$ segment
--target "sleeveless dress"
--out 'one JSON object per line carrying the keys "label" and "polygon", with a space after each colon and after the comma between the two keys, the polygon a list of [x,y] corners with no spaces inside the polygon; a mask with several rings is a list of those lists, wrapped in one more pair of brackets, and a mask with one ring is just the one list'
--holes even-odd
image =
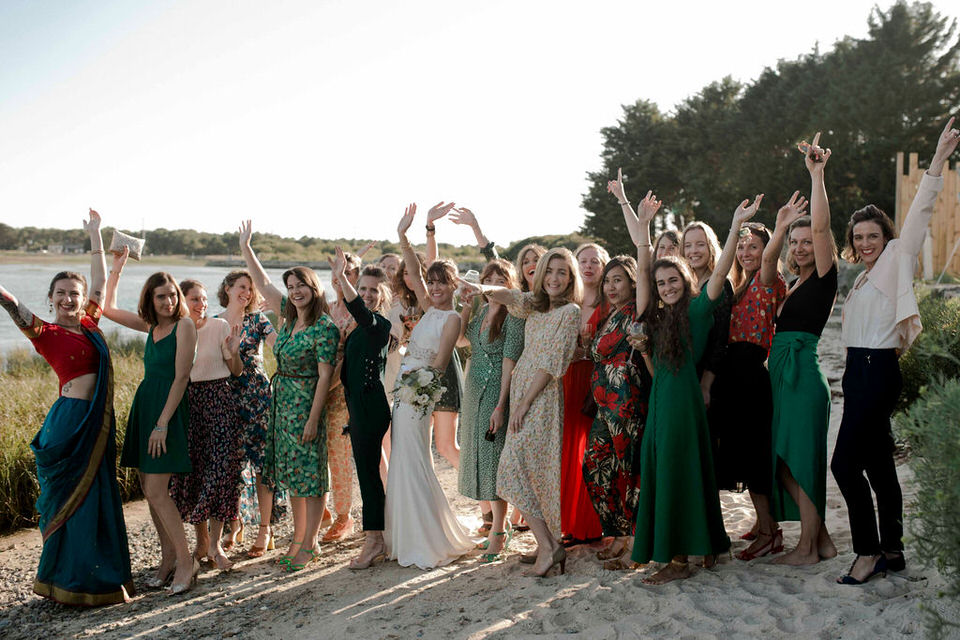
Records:
{"label": "sleeveless dress", "polygon": [[[391,437],[392,445],[386,496],[384,537],[389,558],[396,559],[401,566],[416,565],[424,570],[448,564],[472,549],[474,545],[452,511],[436,476],[431,447],[431,410],[423,411],[396,398],[394,406]],[[414,328],[400,369],[401,373],[431,366],[437,353],[444,325],[451,315],[457,315],[456,311],[431,308],[423,316]]]}
{"label": "sleeveless dress", "polygon": [[187,431],[189,420],[188,402],[186,390],[168,424],[165,453],[155,458],[150,456],[147,449],[149,437],[166,403],[175,376],[177,344],[177,322],[168,336],[158,341],[154,340],[155,326],[150,328],[144,350],[144,379],[137,388],[129,414],[125,438],[120,462],[121,466],[138,468],[142,473],[190,473],[192,469],[188,448]]}

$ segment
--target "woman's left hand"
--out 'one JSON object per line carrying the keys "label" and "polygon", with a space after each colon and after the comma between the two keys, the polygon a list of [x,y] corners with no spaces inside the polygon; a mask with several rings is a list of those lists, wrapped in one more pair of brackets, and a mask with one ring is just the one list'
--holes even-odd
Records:
{"label": "woman's left hand", "polygon": [[318,431],[318,425],[316,421],[308,419],[307,423],[305,425],[300,441],[301,444],[306,444],[316,440]]}
{"label": "woman's left hand", "polygon": [[432,225],[437,220],[447,215],[454,207],[456,203],[445,203],[441,201],[435,205],[428,211],[427,218],[427,225]]}
{"label": "woman's left hand", "polygon": [[98,212],[97,212],[91,208],[89,210],[89,220],[83,222],[83,229],[89,233],[97,233],[100,231],[101,217]]}
{"label": "woman's left hand", "polygon": [[167,428],[163,427],[161,431],[157,428],[152,430],[148,440],[148,454],[153,458],[157,458],[166,453],[167,452],[166,445]]}
{"label": "woman's left hand", "polygon": [[233,354],[238,354],[242,340],[241,339],[242,329],[240,324],[236,324],[231,327],[230,332],[224,340],[224,344],[228,351]]}

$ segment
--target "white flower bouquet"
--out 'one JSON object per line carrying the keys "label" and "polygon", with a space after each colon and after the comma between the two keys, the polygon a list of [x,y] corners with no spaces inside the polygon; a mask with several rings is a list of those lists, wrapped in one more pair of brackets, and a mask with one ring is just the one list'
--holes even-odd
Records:
{"label": "white flower bouquet", "polygon": [[435,404],[442,396],[446,389],[442,384],[441,373],[434,368],[424,367],[403,373],[401,373],[397,387],[394,392],[397,399],[418,409],[419,414],[422,418]]}

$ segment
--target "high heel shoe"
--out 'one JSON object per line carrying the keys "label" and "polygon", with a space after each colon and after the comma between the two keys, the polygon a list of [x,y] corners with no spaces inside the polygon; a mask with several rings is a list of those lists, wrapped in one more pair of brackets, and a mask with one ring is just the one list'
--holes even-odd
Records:
{"label": "high heel shoe", "polygon": [[482,512],[482,524],[477,531],[477,535],[481,535],[485,536],[489,533],[492,527],[493,523],[493,511],[487,512]]}
{"label": "high heel shoe", "polygon": [[863,585],[877,575],[886,576],[887,568],[887,559],[882,552],[879,557],[875,562],[873,569],[863,580],[856,579],[851,574],[856,563],[860,556],[857,556],[848,573],[837,579],[837,584],[852,585]]}
{"label": "high heel shoe", "polygon": [[[277,559],[276,564],[284,567],[292,562],[293,556],[286,554]],[[291,543],[291,546],[295,545],[302,546],[302,542],[298,542],[294,541],[296,542]]]}
{"label": "high heel shoe", "polygon": [[356,522],[348,515],[344,517],[338,515],[333,524],[322,538],[321,542],[331,542],[338,541],[352,534]]}
{"label": "high heel shoe", "polygon": [[[492,532],[492,535],[500,536],[509,535],[504,546],[504,551],[513,535],[513,528],[508,521],[503,532]],[[482,542],[477,543],[475,548],[479,550],[488,550],[490,541],[489,537]]]}
{"label": "high heel shoe", "polygon": [[158,574],[147,578],[144,582],[145,586],[150,589],[160,589],[166,586],[172,582],[175,572],[175,565],[164,577],[160,577],[158,569]]}
{"label": "high heel shoe", "polygon": [[194,561],[193,570],[190,578],[187,583],[173,583],[171,586],[169,595],[179,595],[187,592],[195,585],[200,568],[200,564],[195,560]]}
{"label": "high heel shoe", "polygon": [[778,528],[774,534],[770,537],[770,541],[752,552],[745,549],[736,554],[737,559],[744,561],[749,561],[769,554],[782,552],[784,547],[782,529]]}
{"label": "high heel shoe", "polygon": [[385,560],[386,556],[385,547],[384,543],[379,545],[379,550],[365,562],[358,559],[352,559],[348,565],[348,569],[353,570],[364,570],[369,568],[381,560]]}
{"label": "high heel shoe", "polygon": [[567,558],[567,553],[565,547],[560,546],[552,553],[552,564],[542,573],[535,573],[534,575],[538,577],[545,577],[549,574],[553,567],[559,565],[559,575],[565,575],[565,566]]}
{"label": "high heel shoe", "polygon": [[307,553],[310,554],[310,559],[301,564],[299,563],[295,564],[291,562],[285,566],[286,571],[291,572],[296,572],[301,571],[309,564],[319,561],[320,553],[320,548],[307,550]]}
{"label": "high heel shoe", "polygon": [[[897,552],[889,552],[895,554],[893,557],[886,556],[887,570],[897,572],[905,570],[906,566],[905,557],[902,551]],[[885,555],[888,552],[884,552]]]}
{"label": "high heel shoe", "polygon": [[269,525],[260,525],[260,529],[267,529],[266,542],[264,546],[254,545],[248,550],[247,555],[248,558],[255,558],[262,557],[267,550],[275,550],[275,542],[273,533]]}
{"label": "high heel shoe", "polygon": [[[513,535],[513,530],[508,524],[506,530],[501,532],[491,532],[491,535],[501,537],[506,536],[502,547],[500,551],[493,553],[486,553],[481,555],[479,559],[479,564],[488,564],[501,559],[503,553],[507,551]],[[486,550],[489,548],[489,538],[482,548]]]}

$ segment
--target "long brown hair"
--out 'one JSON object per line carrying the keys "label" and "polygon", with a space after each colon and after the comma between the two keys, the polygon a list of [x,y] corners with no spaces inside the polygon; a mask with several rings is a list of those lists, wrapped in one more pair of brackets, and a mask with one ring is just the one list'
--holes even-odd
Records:
{"label": "long brown hair", "polygon": [[540,312],[548,312],[551,307],[550,297],[543,288],[547,268],[551,259],[558,258],[564,261],[570,273],[570,281],[561,296],[569,303],[581,304],[583,297],[583,287],[577,261],[569,250],[563,247],[550,249],[539,259],[534,277],[533,290],[533,308]]}
{"label": "long brown hair", "polygon": [[[479,280],[482,283],[487,278],[493,275],[503,278],[506,282],[504,286],[509,289],[518,289],[519,287],[517,272],[513,264],[503,259],[497,259],[487,263],[480,275]],[[501,304],[498,309],[490,318],[490,325],[488,331],[488,339],[492,342],[496,340],[500,337],[507,314],[507,307]]]}
{"label": "long brown hair", "polygon": [[[650,326],[654,352],[659,359],[664,362],[674,371],[679,371],[686,359],[691,348],[691,336],[688,312],[690,301],[699,293],[694,274],[685,259],[673,255],[655,260],[650,271],[650,281],[651,293],[645,317]],[[660,297],[657,285],[657,272],[661,269],[676,269],[684,282],[684,294],[678,302],[672,305],[665,304]]]}
{"label": "long brown hair", "polygon": [[148,277],[141,291],[138,306],[138,315],[150,326],[156,326],[159,319],[153,301],[154,290],[159,287],[171,284],[175,287],[177,295],[177,307],[174,313],[174,321],[189,315],[185,303],[183,294],[176,280],[167,272],[157,272]]}
{"label": "long brown hair", "polygon": [[[305,320],[305,326],[312,326],[322,315],[329,314],[329,306],[326,300],[323,287],[316,273],[308,267],[296,266],[284,272],[282,278],[285,287],[289,277],[294,276],[309,287],[313,293],[313,298]],[[284,308],[280,326],[292,326],[296,323],[298,316],[296,307],[288,300]]]}
{"label": "long brown hair", "polygon": [[[759,268],[754,274],[749,274],[744,270],[738,259],[735,259],[730,277],[734,291],[734,300],[738,302],[749,285],[754,275],[759,272]],[[742,241],[751,235],[761,241],[762,245],[766,248],[771,236],[769,231],[762,223],[752,222],[747,222],[742,225],[738,242]]]}
{"label": "long brown hair", "polygon": [[530,292],[523,269],[522,263],[527,253],[531,251],[536,255],[539,261],[547,252],[546,248],[536,243],[530,243],[521,248],[517,255],[516,262],[516,270],[519,276],[520,288],[522,292]]}
{"label": "long brown hair", "polygon": [[[407,267],[406,260],[401,260],[400,265],[393,279],[392,287],[394,295],[401,305],[406,308],[413,307],[418,307],[418,302],[415,292],[406,285],[403,277]],[[426,256],[421,252],[415,252],[419,264],[418,267],[421,277],[425,277],[426,271]]]}

